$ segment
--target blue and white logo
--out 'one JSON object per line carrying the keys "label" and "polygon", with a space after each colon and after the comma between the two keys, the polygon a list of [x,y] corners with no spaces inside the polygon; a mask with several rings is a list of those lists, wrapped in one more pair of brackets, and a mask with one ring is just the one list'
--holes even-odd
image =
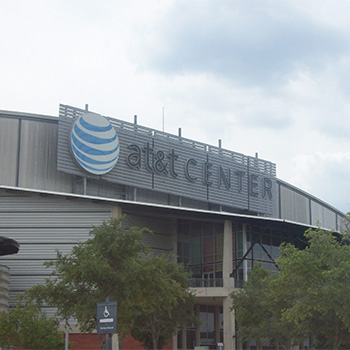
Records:
{"label": "blue and white logo", "polygon": [[88,112],[77,119],[73,126],[71,134],[71,147],[76,160],[82,168],[91,173],[97,175],[102,175],[107,173],[113,169],[117,162],[119,155],[119,139],[114,128],[108,120],[100,115]]}

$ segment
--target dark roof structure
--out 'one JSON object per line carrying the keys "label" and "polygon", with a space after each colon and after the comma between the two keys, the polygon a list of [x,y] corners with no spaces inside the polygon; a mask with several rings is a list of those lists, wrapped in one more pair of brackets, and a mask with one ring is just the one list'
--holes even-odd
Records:
{"label": "dark roof structure", "polygon": [[6,237],[0,236],[0,256],[9,255],[18,253],[19,249],[19,243],[16,241],[12,239]]}

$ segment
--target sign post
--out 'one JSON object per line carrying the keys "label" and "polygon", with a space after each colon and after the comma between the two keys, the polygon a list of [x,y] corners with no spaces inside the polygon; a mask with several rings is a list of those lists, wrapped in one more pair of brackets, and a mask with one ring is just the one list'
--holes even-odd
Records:
{"label": "sign post", "polygon": [[97,330],[98,334],[105,334],[106,338],[106,350],[112,350],[112,344],[110,334],[117,332],[117,303],[109,301],[109,298],[107,297],[105,302],[97,303]]}

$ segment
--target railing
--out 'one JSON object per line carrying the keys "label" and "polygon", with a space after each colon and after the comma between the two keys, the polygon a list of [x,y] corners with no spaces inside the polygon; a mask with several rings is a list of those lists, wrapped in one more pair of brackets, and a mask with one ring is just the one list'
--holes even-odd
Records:
{"label": "railing", "polygon": [[202,288],[219,287],[223,287],[223,279],[218,279],[198,278],[191,278],[189,282],[189,287],[192,288]]}

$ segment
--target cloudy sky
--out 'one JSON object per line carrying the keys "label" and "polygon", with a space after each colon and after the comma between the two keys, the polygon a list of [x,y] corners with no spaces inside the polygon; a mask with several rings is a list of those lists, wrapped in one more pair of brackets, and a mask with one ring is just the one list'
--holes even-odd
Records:
{"label": "cloudy sky", "polygon": [[1,19],[0,24],[0,109],[57,116],[59,102],[82,108],[88,103],[91,111],[132,122],[136,113],[139,124],[162,130],[164,108],[164,127],[167,132],[176,134],[181,126],[183,136],[214,145],[221,139],[224,148],[253,156],[258,152],[260,158],[277,163],[277,177],[312,194],[345,212],[350,211],[350,1],[343,0],[137,0],[0,0]]}

